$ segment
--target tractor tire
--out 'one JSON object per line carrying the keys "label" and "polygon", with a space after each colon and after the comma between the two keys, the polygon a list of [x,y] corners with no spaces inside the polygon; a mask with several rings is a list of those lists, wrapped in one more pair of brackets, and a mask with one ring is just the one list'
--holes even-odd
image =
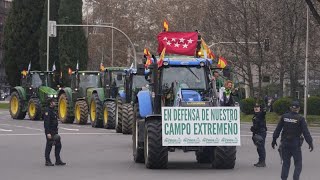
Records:
{"label": "tractor tire", "polygon": [[212,163],[213,149],[213,147],[204,147],[203,151],[202,152],[198,151],[195,152],[196,156],[196,159],[198,163]]}
{"label": "tractor tire", "polygon": [[104,103],[103,110],[104,115],[103,116],[103,127],[106,129],[114,129],[115,127],[115,111],[116,106],[115,102],[111,101],[108,101]]}
{"label": "tractor tire", "polygon": [[161,120],[147,120],[145,124],[145,128],[144,139],[145,137],[144,144],[144,154],[145,164],[148,169],[163,169],[167,168],[168,160],[168,147],[166,147],[162,146],[162,125]]}
{"label": "tractor tire", "polygon": [[234,146],[219,146],[214,148],[213,156],[212,167],[218,169],[233,169],[235,165],[236,155],[236,147]]}
{"label": "tractor tire", "polygon": [[18,92],[14,91],[11,95],[10,102],[10,109],[9,109],[11,117],[14,119],[18,119],[21,120],[25,118],[26,114],[26,112],[23,112],[23,104],[24,104],[22,99],[23,98],[19,96]]}
{"label": "tractor tire", "polygon": [[93,94],[90,102],[90,118],[91,126],[95,128],[102,128],[103,126],[103,119],[102,115],[103,107],[102,103],[99,98],[97,94]]}
{"label": "tractor tire", "polygon": [[138,123],[139,119],[137,115],[138,114],[137,109],[137,105],[135,105],[134,108],[134,114],[132,134],[133,148],[133,157],[135,162],[138,163],[143,163],[145,162],[144,155],[144,147],[143,142],[140,142],[139,144],[139,137],[143,135],[144,134],[139,134],[139,125]]}
{"label": "tractor tire", "polygon": [[83,125],[87,124],[88,118],[88,106],[85,100],[78,100],[75,105],[74,116],[75,116],[75,120],[76,124]]}
{"label": "tractor tire", "polygon": [[117,133],[122,133],[122,112],[123,108],[122,107],[123,105],[121,100],[117,99],[116,109],[115,124],[115,128]]}
{"label": "tractor tire", "polygon": [[71,115],[70,100],[69,101],[65,93],[64,93],[59,96],[58,105],[58,116],[59,120],[63,123],[67,123],[72,124],[74,121],[74,116]]}
{"label": "tractor tire", "polygon": [[28,115],[31,121],[32,120],[40,120],[41,118],[42,113],[41,112],[41,104],[39,99],[37,98],[31,98],[28,103]]}
{"label": "tractor tire", "polygon": [[128,103],[127,104],[123,104],[122,109],[122,133],[125,134],[132,134],[132,129],[133,121],[134,115],[133,117],[134,112],[133,114],[133,108],[132,104]]}

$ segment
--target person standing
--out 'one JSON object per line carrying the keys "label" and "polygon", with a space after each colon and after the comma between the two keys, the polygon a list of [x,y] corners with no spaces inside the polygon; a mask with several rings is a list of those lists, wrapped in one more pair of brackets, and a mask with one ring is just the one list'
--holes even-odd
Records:
{"label": "person standing", "polygon": [[52,148],[53,145],[55,145],[55,156],[56,160],[55,165],[67,165],[61,159],[60,154],[62,146],[60,137],[58,133],[58,121],[57,116],[54,110],[55,104],[55,102],[53,98],[49,98],[48,101],[49,105],[46,109],[44,113],[44,126],[46,139],[45,158],[46,162],[45,163],[46,166],[54,166],[50,159],[50,155]]}
{"label": "person standing", "polygon": [[257,151],[259,156],[259,161],[253,166],[260,167],[265,167],[266,165],[265,161],[266,157],[265,143],[266,135],[267,130],[265,117],[266,113],[258,103],[256,103],[254,107],[254,115],[252,119],[253,126],[251,126],[251,129],[250,129],[253,134],[253,136],[252,138],[254,143],[257,147]]}
{"label": "person standing", "polygon": [[293,180],[299,180],[300,174],[302,170],[302,154],[301,150],[302,142],[301,137],[302,133],[304,137],[309,146],[310,152],[312,152],[314,147],[313,146],[313,140],[311,136],[305,120],[302,116],[297,113],[300,111],[300,105],[298,101],[293,101],[290,108],[290,112],[283,114],[275,130],[273,135],[272,148],[274,149],[277,144],[277,140],[282,130],[281,137],[281,141],[280,150],[282,155],[283,165],[282,163],[281,180],[287,180],[290,167],[291,157],[293,157],[294,161],[295,168],[293,176]]}

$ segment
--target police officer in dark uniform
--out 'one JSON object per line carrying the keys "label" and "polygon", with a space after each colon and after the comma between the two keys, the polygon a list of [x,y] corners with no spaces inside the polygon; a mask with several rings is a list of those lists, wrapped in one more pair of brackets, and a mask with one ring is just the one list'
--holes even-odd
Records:
{"label": "police officer in dark uniform", "polygon": [[254,143],[257,147],[257,151],[259,156],[259,160],[258,163],[254,164],[254,166],[259,167],[265,167],[266,165],[265,161],[266,157],[265,142],[267,131],[266,122],[265,118],[266,112],[262,109],[264,108],[257,103],[256,103],[254,107],[254,115],[252,119],[253,125],[250,130],[252,131],[253,135],[253,137],[252,138]]}
{"label": "police officer in dark uniform", "polygon": [[60,152],[62,147],[60,137],[58,133],[58,123],[57,116],[54,110],[55,104],[55,102],[53,98],[49,98],[48,101],[49,105],[46,109],[44,113],[44,124],[46,139],[45,158],[46,162],[45,165],[48,166],[54,166],[50,159],[50,153],[53,145],[55,145],[55,156],[56,160],[55,165],[66,165],[66,163],[62,162],[60,156]]}
{"label": "police officer in dark uniform", "polygon": [[313,141],[307,126],[307,124],[304,118],[298,114],[299,110],[300,110],[300,106],[298,101],[293,101],[290,108],[290,112],[284,114],[281,118],[275,130],[273,135],[272,148],[274,149],[277,144],[276,140],[279,136],[282,130],[281,139],[281,151],[283,163],[282,165],[281,180],[287,180],[290,167],[291,158],[292,156],[294,160],[295,168],[293,176],[293,180],[299,180],[299,177],[302,170],[302,159],[301,146],[303,141],[301,141],[301,135],[303,134],[304,137],[309,146],[310,152],[313,151]]}

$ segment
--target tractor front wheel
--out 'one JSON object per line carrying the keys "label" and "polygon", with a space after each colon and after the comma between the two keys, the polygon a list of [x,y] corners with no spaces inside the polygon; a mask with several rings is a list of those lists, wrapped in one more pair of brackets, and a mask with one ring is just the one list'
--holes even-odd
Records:
{"label": "tractor front wheel", "polygon": [[140,142],[139,140],[142,135],[143,137],[143,130],[142,133],[138,133],[140,132],[139,121],[137,114],[138,114],[137,109],[137,105],[135,105],[134,108],[134,116],[132,133],[133,149],[133,153],[134,161],[137,163],[143,163],[145,162],[144,155],[144,147],[143,142]]}
{"label": "tractor front wheel", "polygon": [[122,133],[125,134],[132,134],[132,130],[133,120],[134,116],[133,118],[133,108],[132,104],[128,103],[126,104],[124,104],[122,108],[123,108],[122,111]]}
{"label": "tractor front wheel", "polygon": [[93,94],[91,99],[90,106],[90,118],[91,126],[95,128],[99,128],[103,127],[102,116],[102,111],[103,107],[97,94],[95,94],[97,93]]}
{"label": "tractor front wheel", "polygon": [[10,109],[9,109],[11,117],[14,119],[24,119],[26,115],[26,112],[23,112],[23,102],[22,97],[20,97],[17,91],[13,91],[15,92],[12,92],[10,102]]}
{"label": "tractor front wheel", "polygon": [[73,123],[74,121],[74,115],[73,117],[69,111],[70,111],[69,107],[70,109],[70,103],[65,93],[64,93],[59,96],[58,105],[58,116],[61,122],[64,123]]}
{"label": "tractor front wheel", "polygon": [[214,148],[212,166],[214,167],[212,168],[221,169],[233,169],[235,165],[236,157],[236,147],[234,146],[219,146]]}
{"label": "tractor front wheel", "polygon": [[28,115],[31,121],[32,120],[40,120],[41,116],[41,104],[39,99],[37,98],[31,98],[28,103]]}
{"label": "tractor front wheel", "polygon": [[88,106],[85,100],[80,100],[76,102],[75,107],[75,111],[74,113],[76,124],[84,125],[87,124],[88,116]]}
{"label": "tractor front wheel", "polygon": [[122,133],[122,111],[123,113],[122,109],[122,105],[123,105],[121,100],[117,99],[116,102],[117,100],[116,108],[115,123],[115,128],[117,133]]}
{"label": "tractor front wheel", "polygon": [[103,124],[104,128],[109,129],[114,129],[115,127],[115,108],[116,104],[112,101],[107,101],[104,103],[103,110]]}
{"label": "tractor front wheel", "polygon": [[168,160],[168,148],[164,146],[162,146],[162,127],[161,120],[149,120],[145,122],[145,128],[144,139],[145,137],[144,144],[144,154],[145,164],[147,168],[152,169],[163,169],[167,168]]}
{"label": "tractor front wheel", "polygon": [[213,151],[213,147],[204,147],[202,151],[196,151],[195,153],[196,155],[196,159],[198,163],[211,163],[212,161]]}

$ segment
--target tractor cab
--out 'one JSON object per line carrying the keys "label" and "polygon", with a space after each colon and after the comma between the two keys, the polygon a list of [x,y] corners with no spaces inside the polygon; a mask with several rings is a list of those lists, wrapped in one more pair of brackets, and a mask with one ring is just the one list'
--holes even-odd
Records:
{"label": "tractor cab", "polygon": [[79,96],[84,97],[86,96],[86,93],[89,88],[99,88],[102,86],[99,72],[97,71],[79,71],[77,72],[73,72],[71,76],[71,89],[76,92],[79,93]]}
{"label": "tractor cab", "polygon": [[103,74],[103,84],[104,84],[107,97],[112,98],[116,98],[116,97],[120,91],[123,91],[124,87],[125,72],[124,71],[125,68],[121,67],[107,67],[109,68],[105,68],[105,70]]}

